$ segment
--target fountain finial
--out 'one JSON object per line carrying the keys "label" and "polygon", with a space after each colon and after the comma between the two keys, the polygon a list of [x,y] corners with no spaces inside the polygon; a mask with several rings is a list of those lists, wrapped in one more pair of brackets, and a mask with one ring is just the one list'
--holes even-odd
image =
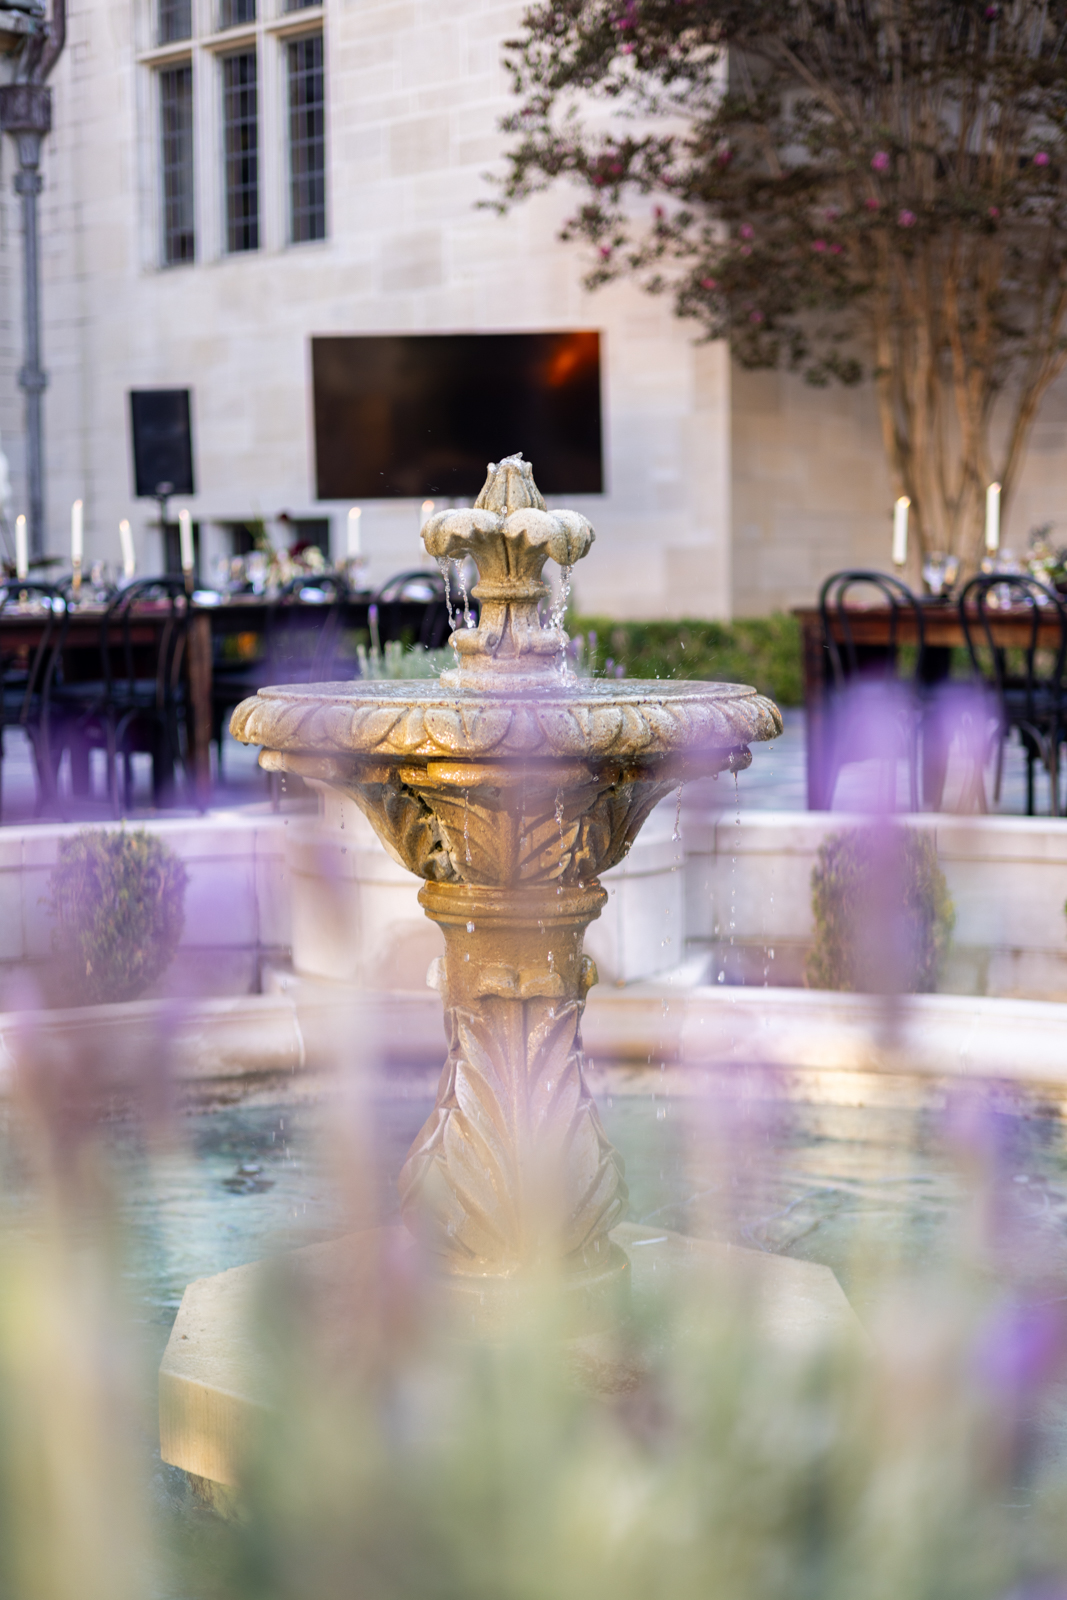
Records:
{"label": "fountain finial", "polygon": [[479,627],[456,629],[451,640],[461,663],[440,675],[443,685],[491,693],[512,693],[541,688],[572,678],[563,661],[566,637],[557,621],[543,627],[537,607],[551,593],[541,576],[546,561],[551,558],[562,567],[564,585],[574,563],[586,554],[596,535],[586,518],[573,510],[548,511],[534,480],[532,465],[517,453],[489,466],[486,482],[472,509],[441,512],[428,520],[422,534],[426,550],[442,564],[470,555],[479,569],[479,581],[472,593],[482,603]]}

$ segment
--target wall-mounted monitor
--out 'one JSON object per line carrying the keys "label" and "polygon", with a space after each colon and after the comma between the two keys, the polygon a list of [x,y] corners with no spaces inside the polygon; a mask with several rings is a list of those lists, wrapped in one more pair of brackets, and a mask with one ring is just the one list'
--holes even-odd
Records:
{"label": "wall-mounted monitor", "polygon": [[314,337],[312,342],[317,498],[474,497],[484,484],[487,463],[519,451],[532,463],[541,492],[552,495],[603,493],[600,352],[598,331]]}
{"label": "wall-mounted monitor", "polygon": [[155,497],[161,494],[191,494],[195,493],[190,408],[190,393],[188,388],[130,391],[130,400],[135,488],[136,497]]}

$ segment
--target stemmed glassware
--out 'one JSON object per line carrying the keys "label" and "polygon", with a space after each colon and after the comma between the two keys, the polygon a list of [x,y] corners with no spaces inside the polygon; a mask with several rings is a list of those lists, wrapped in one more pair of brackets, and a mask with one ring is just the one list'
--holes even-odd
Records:
{"label": "stemmed glassware", "polygon": [[928,551],[924,557],[922,567],[923,580],[928,593],[935,599],[948,598],[959,574],[960,562],[957,556],[941,551]]}

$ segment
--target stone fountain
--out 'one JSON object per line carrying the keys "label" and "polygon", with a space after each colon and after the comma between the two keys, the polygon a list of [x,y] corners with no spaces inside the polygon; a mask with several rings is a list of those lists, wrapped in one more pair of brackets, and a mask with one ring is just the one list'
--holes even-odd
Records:
{"label": "stone fountain", "polygon": [[628,1280],[628,1257],[610,1237],[628,1202],[621,1159],[607,1139],[584,1079],[580,1019],[596,970],[583,951],[583,932],[607,901],[599,876],[623,859],[655,804],[688,778],[747,767],[750,744],[781,732],[779,711],[751,688],[711,683],[580,680],[568,669],[560,608],[542,618],[551,593],[541,574],[550,558],[562,568],[563,584],[595,539],[591,524],[575,511],[548,511],[527,462],[517,455],[493,465],[473,508],[439,513],[422,530],[427,551],[442,565],[474,558],[481,620],[451,634],[457,664],[436,682],[372,682],[266,688],[236,709],[230,726],[237,739],[262,747],[261,764],[343,792],[357,802],[391,855],[424,880],[421,905],[444,932],[446,954],[433,978],[444,999],[449,1049],[434,1109],[410,1151],[400,1177],[403,1221],[432,1254],[446,1286],[474,1323],[484,1325],[547,1268],[561,1269],[577,1328],[608,1316]]}
{"label": "stone fountain", "polygon": [[[238,1504],[243,1467],[270,1395],[262,1309],[284,1280],[286,1336],[321,1389],[358,1379],[368,1340],[393,1350],[405,1327],[494,1339],[547,1281],[563,1286],[561,1332],[581,1380],[608,1391],[641,1383],[643,1357],[611,1335],[632,1273],[622,1242],[633,1247],[634,1294],[645,1307],[665,1305],[671,1284],[711,1286],[740,1271],[773,1338],[857,1337],[856,1321],[830,1269],[624,1222],[627,1198],[621,1159],[609,1143],[584,1080],[580,1020],[595,971],[582,949],[584,931],[606,902],[599,875],[622,860],[654,805],[687,778],[749,765],[749,744],[780,732],[779,712],[750,688],[706,683],[578,681],[567,669],[559,609],[543,622],[545,563],[555,559],[566,577],[593,542],[593,529],[577,512],[547,511],[528,464],[514,456],[493,467],[473,509],[438,514],[423,529],[427,550],[444,565],[471,555],[479,569],[480,622],[452,634],[457,664],[436,682],[371,682],[266,689],[237,708],[231,725],[238,738],[263,747],[261,763],[351,795],[394,857],[423,879],[422,907],[444,932],[445,955],[433,977],[445,1004],[449,1050],[434,1109],[409,1153],[399,1179],[405,1228],[357,1233],[197,1280],[187,1287],[161,1364],[159,1386],[161,1459],[189,1474],[195,1492],[227,1514]],[[404,1295],[414,1283],[429,1314],[404,1324]],[[427,1275],[407,1271],[421,1244],[434,1269]]]}

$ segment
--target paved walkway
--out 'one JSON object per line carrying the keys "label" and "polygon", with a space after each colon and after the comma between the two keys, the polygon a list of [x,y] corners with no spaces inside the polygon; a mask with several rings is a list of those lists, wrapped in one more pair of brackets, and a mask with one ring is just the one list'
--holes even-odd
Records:
{"label": "paved walkway", "polygon": [[[753,746],[753,765],[737,779],[736,801],[742,810],[805,810],[806,786],[803,710],[786,710],[784,734],[771,744]],[[4,735],[2,774],[2,823],[56,820],[55,810],[45,818],[35,818],[36,793],[31,753],[26,737],[17,729],[8,729]],[[268,798],[267,776],[257,766],[257,752],[227,736],[223,744],[222,781],[216,783],[212,798],[212,808],[226,808],[263,802]],[[874,808],[884,775],[878,762],[866,761],[846,765],[839,777],[832,810],[862,812]],[[67,820],[106,821],[112,816],[105,794],[105,773],[102,753],[93,753],[93,799],[75,802],[69,792],[69,774],[61,772],[62,816]],[[1015,740],[1008,746],[999,812],[1022,815],[1025,810],[1025,765],[1021,749]],[[135,756],[135,818],[153,815],[148,756]],[[710,799],[731,810],[736,803],[730,778],[724,774],[710,790]],[[945,798],[948,810],[961,789],[964,775],[960,759],[951,760]],[[1037,794],[1037,813],[1048,815],[1048,784],[1039,772]],[[901,763],[897,776],[899,809],[906,809],[906,774]],[[191,805],[178,808],[193,813]]]}
{"label": "paved walkway", "polygon": [[[806,804],[805,715],[802,709],[784,711],[785,731],[779,739],[769,744],[753,746],[753,765],[737,779],[737,799],[742,810],[805,810]],[[861,761],[844,766],[838,780],[831,810],[846,812],[865,812],[877,808],[885,775],[881,762]],[[992,801],[992,772],[987,773],[986,789],[991,810],[1004,814],[1025,814],[1026,779],[1024,754],[1014,735],[1006,750],[1001,798],[995,806]],[[958,750],[950,754],[944,809],[953,810],[963,790],[968,773]],[[1039,768],[1036,785],[1036,809],[1039,814],[1049,815],[1048,782]],[[907,809],[907,775],[903,762],[897,769],[897,809]],[[728,791],[716,797],[728,808],[734,801]],[[715,789],[721,790],[726,779],[720,778]]]}

